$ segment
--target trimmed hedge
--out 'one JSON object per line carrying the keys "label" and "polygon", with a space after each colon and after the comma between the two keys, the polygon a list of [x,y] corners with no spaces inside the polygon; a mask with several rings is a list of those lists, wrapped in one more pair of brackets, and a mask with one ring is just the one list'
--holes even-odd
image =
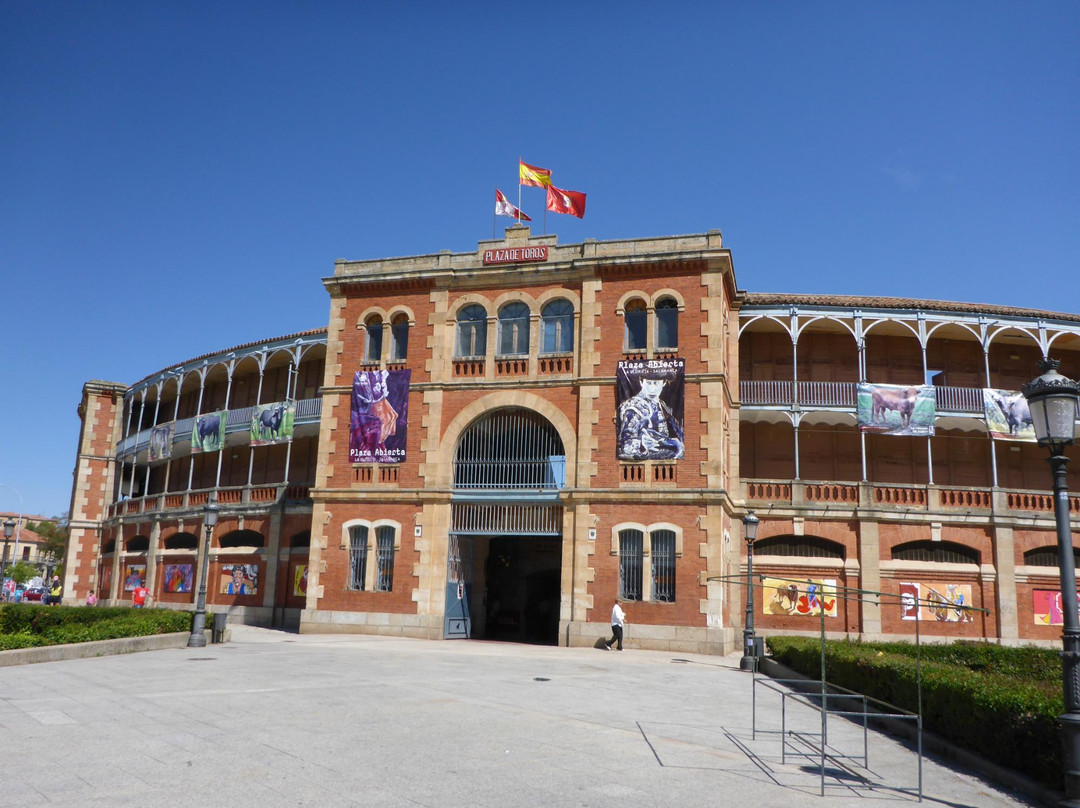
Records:
{"label": "trimmed hedge", "polygon": [[[921,646],[923,724],[926,729],[992,761],[1025,774],[1056,789],[1062,789],[1061,740],[1056,718],[1064,711],[1060,657],[1052,650],[1032,647],[1012,648],[972,643]],[[826,680],[830,683],[871,697],[911,712],[918,712],[918,677],[915,645],[904,643],[865,643],[854,641],[826,642]],[[766,642],[775,660],[817,680],[821,670],[821,642],[817,637],[769,637]]]}
{"label": "trimmed hedge", "polygon": [[0,607],[0,650],[153,635],[191,630],[192,613],[182,611],[149,609],[135,609],[131,607],[90,608],[84,607],[45,606],[26,604],[6,604]]}

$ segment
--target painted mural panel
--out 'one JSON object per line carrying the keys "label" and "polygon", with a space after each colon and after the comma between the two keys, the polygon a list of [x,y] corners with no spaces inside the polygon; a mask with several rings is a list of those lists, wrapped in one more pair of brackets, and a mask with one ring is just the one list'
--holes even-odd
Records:
{"label": "painted mural panel", "polygon": [[933,436],[936,414],[936,402],[933,386],[908,386],[859,383],[857,401],[858,426],[862,432],[890,435]]}
{"label": "painted mural panel", "polygon": [[963,607],[972,605],[972,588],[970,584],[903,582],[899,586],[901,602],[901,619],[940,622],[973,622],[973,612]]}
{"label": "painted mural panel", "polygon": [[808,579],[802,580],[763,577],[764,595],[764,614],[817,616],[824,611],[825,617],[836,617],[838,613],[835,579]]}
{"label": "painted mural panel", "polygon": [[375,371],[359,371],[355,373],[351,402],[349,460],[353,463],[399,463],[405,461],[408,418],[408,399],[411,370],[392,371],[379,370]]}
{"label": "painted mural panel", "polygon": [[[1064,626],[1062,593],[1058,590],[1033,590],[1033,608],[1034,624],[1044,626]],[[1077,595],[1078,605],[1080,605],[1080,591]]]}
{"label": "painted mural panel", "polygon": [[1036,438],[1027,401],[1021,392],[1005,390],[985,388],[983,392],[985,416],[989,433],[995,439],[1035,442]]}
{"label": "painted mural panel", "polygon": [[123,588],[126,593],[134,590],[138,586],[145,583],[147,566],[144,562],[143,564],[128,564],[126,568]]}
{"label": "painted mural panel", "polygon": [[164,564],[165,579],[162,591],[169,593],[188,593],[192,591],[193,587],[194,565],[190,563],[186,564]]}
{"label": "painted mural panel", "polygon": [[220,585],[219,592],[223,594],[240,595],[252,595],[258,593],[258,581],[259,569],[258,564],[224,564],[221,568]]}
{"label": "painted mural panel", "polygon": [[621,460],[630,461],[680,459],[684,458],[684,395],[685,360],[680,358],[643,360],[623,360],[618,362],[616,377],[617,439],[617,457]]}

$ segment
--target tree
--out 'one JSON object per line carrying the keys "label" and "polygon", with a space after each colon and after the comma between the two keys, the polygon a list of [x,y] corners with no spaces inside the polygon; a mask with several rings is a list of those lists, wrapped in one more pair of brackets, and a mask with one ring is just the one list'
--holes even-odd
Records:
{"label": "tree", "polygon": [[23,585],[28,581],[38,576],[38,572],[35,567],[25,562],[21,561],[8,567],[6,571],[7,575],[18,585]]}
{"label": "tree", "polygon": [[65,556],[69,533],[69,529],[64,518],[54,521],[26,522],[26,528],[43,537],[45,541],[40,550],[42,556],[52,556],[57,564],[61,563]]}

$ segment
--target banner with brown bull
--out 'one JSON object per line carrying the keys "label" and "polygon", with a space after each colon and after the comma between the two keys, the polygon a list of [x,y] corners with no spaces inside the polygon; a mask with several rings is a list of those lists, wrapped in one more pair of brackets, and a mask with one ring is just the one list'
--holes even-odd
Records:
{"label": "banner with brown bull", "polygon": [[936,401],[933,386],[911,386],[859,383],[857,401],[858,426],[862,432],[890,435],[933,436],[936,414]]}

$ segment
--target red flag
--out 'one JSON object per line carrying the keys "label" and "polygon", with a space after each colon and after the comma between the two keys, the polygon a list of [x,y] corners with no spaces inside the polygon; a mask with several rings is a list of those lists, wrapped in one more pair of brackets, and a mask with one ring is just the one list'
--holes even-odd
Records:
{"label": "red flag", "polygon": [[519,160],[519,184],[522,185],[540,187],[548,187],[551,183],[551,170],[532,166]]}
{"label": "red flag", "polygon": [[522,221],[531,221],[531,218],[507,200],[505,196],[500,190],[496,188],[495,215],[507,216]]}
{"label": "red flag", "polygon": [[586,199],[585,193],[560,189],[550,184],[547,190],[547,200],[546,209],[558,213],[574,215],[579,218],[583,218],[585,213]]}

